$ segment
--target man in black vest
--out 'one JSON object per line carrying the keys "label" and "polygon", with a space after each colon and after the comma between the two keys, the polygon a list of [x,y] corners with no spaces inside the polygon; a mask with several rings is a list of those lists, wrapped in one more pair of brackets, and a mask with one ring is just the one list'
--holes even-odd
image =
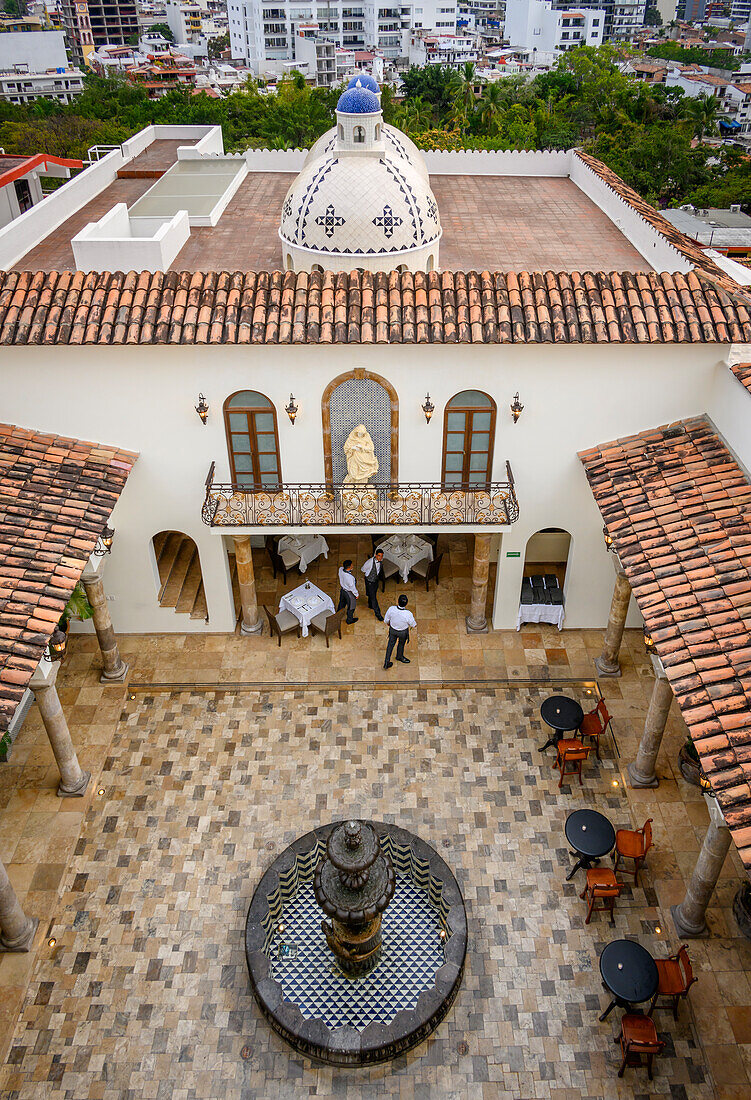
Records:
{"label": "man in black vest", "polygon": [[377,597],[377,590],[382,571],[383,550],[377,549],[371,558],[366,561],[361,570],[365,579],[365,587],[368,599],[368,605],[373,611],[378,621],[383,621]]}

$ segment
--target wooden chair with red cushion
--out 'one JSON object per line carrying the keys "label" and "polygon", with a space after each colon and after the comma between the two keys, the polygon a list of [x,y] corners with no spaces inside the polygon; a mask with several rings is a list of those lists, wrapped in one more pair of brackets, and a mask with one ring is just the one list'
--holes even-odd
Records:
{"label": "wooden chair with red cushion", "polygon": [[649,1080],[653,1080],[652,1071],[653,1055],[661,1053],[665,1045],[664,1041],[659,1040],[655,1025],[651,1018],[640,1013],[627,1013],[622,1017],[620,1043],[623,1056],[622,1062],[618,1073],[618,1078],[623,1076],[626,1066],[637,1067],[642,1065],[642,1057],[646,1057],[646,1064]]}
{"label": "wooden chair with red cushion", "polygon": [[638,886],[638,874],[640,867],[644,862],[647,854],[652,845],[652,833],[651,824],[653,819],[647,819],[641,830],[616,830],[616,837],[614,870],[617,872],[621,858],[634,860],[633,872],[623,867],[623,874],[634,874],[634,885]]}
{"label": "wooden chair with red cushion", "polygon": [[[587,758],[591,750],[583,745],[581,741],[574,739],[561,739],[558,743],[555,765],[562,772],[558,786],[562,787],[564,776],[578,774],[580,783],[582,786],[582,764]],[[571,769],[567,770],[567,764],[573,765]]]}
{"label": "wooden chair with red cushion", "polygon": [[599,741],[600,737],[607,727],[611,719],[604,700],[600,699],[595,709],[584,716],[578,732],[582,738],[589,738],[593,740],[597,758],[600,759],[599,748]]}
{"label": "wooden chair with red cushion", "polygon": [[[612,870],[598,867],[587,869],[585,890],[578,896],[583,899],[588,892],[590,899],[585,924],[589,924],[593,911],[606,911],[610,913],[611,924],[614,924],[614,907],[616,898],[620,897],[621,887]],[[603,905],[595,905],[596,900],[603,900]]]}
{"label": "wooden chair with red cushion", "polygon": [[650,1005],[649,1016],[653,1013],[658,997],[669,997],[672,1001],[673,1016],[677,1021],[679,1000],[686,997],[690,988],[697,979],[693,973],[686,945],[682,945],[677,953],[665,959],[654,959],[658,969],[659,982],[658,989],[654,996]]}

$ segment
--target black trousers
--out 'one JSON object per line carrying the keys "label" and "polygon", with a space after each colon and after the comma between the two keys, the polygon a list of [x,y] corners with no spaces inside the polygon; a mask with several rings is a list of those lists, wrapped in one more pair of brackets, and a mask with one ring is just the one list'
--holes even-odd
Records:
{"label": "black trousers", "polygon": [[389,626],[389,635],[386,650],[384,665],[390,662],[392,653],[396,643],[397,650],[396,657],[399,659],[404,657],[404,647],[409,638],[409,631],[407,627],[403,630],[397,631]]}
{"label": "black trousers", "polygon": [[378,585],[380,577],[376,577],[375,581],[371,584],[367,579],[365,582],[365,587],[368,600],[368,606],[373,610],[377,617],[382,618],[382,614],[379,605],[377,597]]}
{"label": "black trousers", "polygon": [[337,607],[337,611],[343,608],[347,607],[347,614],[346,621],[349,623],[353,621],[356,604],[356,598],[352,593],[340,588],[340,593],[339,602]]}

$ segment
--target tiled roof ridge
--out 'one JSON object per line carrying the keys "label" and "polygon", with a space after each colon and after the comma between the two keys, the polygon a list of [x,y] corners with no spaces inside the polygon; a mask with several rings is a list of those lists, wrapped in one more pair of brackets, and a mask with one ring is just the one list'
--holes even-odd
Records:
{"label": "tiled roof ridge", "polygon": [[72,592],[116,503],[137,455],[123,449],[0,423],[0,645],[0,731],[6,729]]}
{"label": "tiled roof ridge", "polygon": [[695,270],[687,273],[627,272],[491,272],[487,271],[371,272],[360,269],[348,273],[263,271],[181,272],[0,272],[0,345],[286,344],[491,343],[618,343],[751,342],[751,299],[731,281]]}
{"label": "tiled roof ridge", "polygon": [[654,207],[644,199],[601,161],[577,148],[574,154],[602,179],[604,183],[629,205],[667,240],[680,253],[698,268],[719,281],[724,285],[737,285],[703,250],[694,240],[676,228]]}
{"label": "tiled roof ridge", "polygon": [[751,393],[751,363],[747,362],[735,363],[730,365],[730,369],[741,384]]}
{"label": "tiled roof ridge", "polygon": [[599,445],[579,455],[596,500],[702,762],[745,864],[751,869],[751,484],[706,416],[699,416]]}

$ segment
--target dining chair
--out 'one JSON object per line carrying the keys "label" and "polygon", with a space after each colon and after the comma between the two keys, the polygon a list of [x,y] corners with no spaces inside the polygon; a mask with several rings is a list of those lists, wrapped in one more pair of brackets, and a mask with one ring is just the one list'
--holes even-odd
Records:
{"label": "dining chair", "polygon": [[384,557],[382,561],[381,578],[381,584],[382,592],[385,592],[385,582],[392,577],[399,574],[399,569],[398,565]]}
{"label": "dining chair", "polygon": [[[593,867],[586,870],[586,885],[584,890],[579,896],[583,899],[589,893],[589,904],[585,924],[589,924],[593,912],[600,911],[610,912],[611,924],[614,924],[614,908],[616,899],[620,896],[621,888],[612,869],[606,868]],[[603,900],[603,905],[596,905],[596,900]]]}
{"label": "dining chair", "polygon": [[287,572],[300,562],[300,556],[291,550],[285,550],[280,554],[275,546],[271,543],[267,543],[266,548],[271,561],[274,579],[280,571],[283,575],[285,584],[287,580]]}
{"label": "dining chair", "polygon": [[641,1013],[625,1013],[621,1020],[621,1034],[615,1041],[620,1041],[623,1059],[617,1076],[622,1078],[626,1067],[637,1067],[642,1065],[642,1057],[646,1057],[646,1066],[649,1080],[653,1080],[652,1067],[654,1055],[661,1053],[665,1046],[664,1041],[659,1040],[655,1025],[651,1018]]}
{"label": "dining chair", "polygon": [[[578,773],[580,784],[582,786],[582,764],[587,758],[591,750],[576,739],[561,739],[557,745],[557,752],[555,767],[560,768],[561,774],[558,786],[561,788],[565,776],[572,776]],[[574,765],[571,769],[567,770],[567,764]]]}
{"label": "dining chair", "polygon": [[278,644],[280,648],[282,635],[289,633],[296,630],[299,638],[301,634],[301,625],[298,619],[289,611],[285,609],[275,615],[265,604],[263,606],[269,622],[270,634],[278,636]]}
{"label": "dining chair", "polygon": [[647,854],[653,843],[651,823],[653,819],[648,819],[640,830],[617,830],[616,835],[614,869],[617,872],[621,858],[633,860],[634,864],[633,870],[627,870],[624,865],[623,874],[634,874],[634,885],[638,886],[638,873],[641,866],[645,861]]}
{"label": "dining chair", "polygon": [[579,735],[583,738],[588,738],[593,741],[597,759],[600,760],[599,745],[600,737],[605,731],[611,719],[604,699],[600,699],[594,709],[584,715],[578,731]]}
{"label": "dining chair", "polygon": [[665,959],[654,958],[658,971],[658,989],[651,1002],[648,1015],[652,1016],[658,997],[667,997],[671,999],[674,1019],[678,1019],[678,1007],[680,999],[687,997],[689,990],[697,979],[693,972],[686,945],[682,945],[679,951]]}
{"label": "dining chair", "polygon": [[335,612],[325,611],[320,613],[310,620],[310,625],[316,633],[324,634],[326,641],[326,647],[329,648],[329,639],[334,633],[338,633],[340,641],[342,637],[341,629],[343,620],[346,613],[346,608],[343,608]]}
{"label": "dining chair", "polygon": [[432,561],[428,561],[426,558],[416,563],[411,567],[411,571],[425,580],[426,586],[426,591],[429,591],[429,583],[432,578],[438,586],[439,582],[439,571],[443,552]]}

